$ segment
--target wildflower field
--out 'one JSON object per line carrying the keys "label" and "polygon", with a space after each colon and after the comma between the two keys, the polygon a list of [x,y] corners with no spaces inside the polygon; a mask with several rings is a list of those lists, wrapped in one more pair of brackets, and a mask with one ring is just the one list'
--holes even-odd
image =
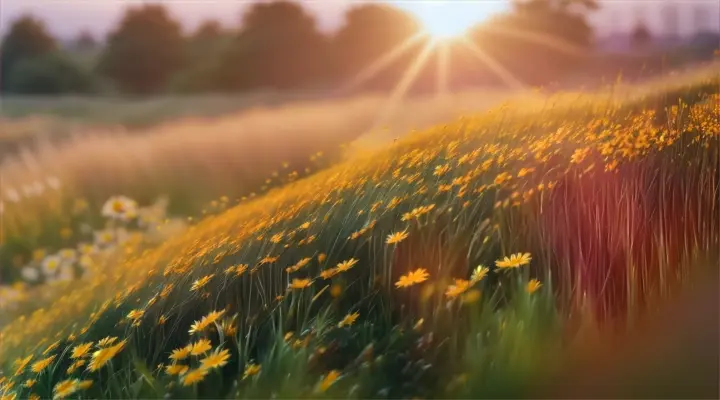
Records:
{"label": "wildflower field", "polygon": [[[621,98],[589,94],[565,94],[527,108],[519,101],[406,136],[378,150],[337,157],[299,177],[290,165],[279,165],[269,182],[253,181],[253,195],[217,198],[197,215],[168,215],[167,204],[183,200],[170,197],[154,203],[135,201],[133,192],[114,196],[102,205],[75,198],[36,196],[32,200],[55,224],[25,224],[17,212],[23,202],[5,202],[3,236],[3,271],[18,281],[1,293],[0,382],[3,398],[426,398],[533,397],[561,371],[577,343],[614,333],[630,331],[644,316],[720,262],[720,75],[716,68],[667,85],[640,88]],[[30,225],[38,238],[47,230],[62,232],[63,247],[47,250],[19,243]],[[324,155],[308,151],[315,161]],[[232,186],[231,175],[220,182]]]}

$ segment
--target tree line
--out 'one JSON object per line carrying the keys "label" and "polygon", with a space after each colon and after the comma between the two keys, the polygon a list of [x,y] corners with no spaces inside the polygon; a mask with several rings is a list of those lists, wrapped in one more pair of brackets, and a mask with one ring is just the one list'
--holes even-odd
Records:
{"label": "tree line", "polygon": [[[355,6],[347,12],[345,24],[331,36],[319,32],[315,18],[294,1],[282,1],[255,3],[243,16],[238,27],[229,30],[215,21],[207,21],[191,34],[183,34],[182,27],[161,4],[147,4],[128,8],[118,25],[110,32],[101,45],[85,32],[79,36],[78,47],[99,49],[97,60],[89,65],[79,62],[72,52],[62,49],[40,20],[28,15],[15,20],[1,44],[0,88],[3,93],[23,93],[40,94],[117,92],[140,95],[174,92],[237,92],[261,89],[291,90],[302,89],[335,88],[351,80],[365,68],[422,31],[422,26],[412,15],[389,5],[375,3]],[[513,0],[510,11],[496,15],[471,30],[466,37],[515,77],[531,84],[540,84],[556,77],[580,60],[579,54],[592,49],[593,33],[586,20],[587,14],[597,8],[596,0]],[[458,82],[501,84],[503,80],[492,67],[478,61],[475,54],[457,47],[452,49],[453,77]],[[397,82],[424,47],[421,39],[384,69],[362,85],[361,89],[388,89]],[[430,62],[417,81],[431,84],[437,63]]]}

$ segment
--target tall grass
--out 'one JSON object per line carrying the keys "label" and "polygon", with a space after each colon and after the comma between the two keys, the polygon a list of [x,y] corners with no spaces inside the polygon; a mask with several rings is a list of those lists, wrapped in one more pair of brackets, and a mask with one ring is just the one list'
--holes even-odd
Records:
{"label": "tall grass", "polygon": [[[666,117],[658,118],[656,97],[616,102],[590,97],[533,111],[506,107],[409,136],[382,151],[356,157],[214,215],[152,249],[136,250],[129,246],[123,260],[80,282],[70,283],[52,305],[13,321],[0,334],[0,360],[6,380],[5,391],[19,396],[63,394],[63,389],[93,398],[170,397],[472,397],[531,396],[532,385],[554,371],[567,344],[586,334],[629,328],[659,298],[668,298],[689,273],[693,261],[720,246],[720,123],[717,119],[718,93],[667,109]],[[207,339],[218,356],[227,349],[227,364],[213,366],[201,339]],[[684,88],[691,93],[719,83],[702,79]],[[95,351],[72,358],[72,351],[87,341]],[[195,354],[170,360],[171,351],[186,347]],[[26,379],[38,379],[31,388],[20,386]],[[112,343],[98,342],[108,336],[118,338]],[[86,364],[67,371],[79,359]]]}
{"label": "tall grass", "polygon": [[[445,99],[417,99],[408,101],[388,120],[379,120],[378,116],[385,103],[375,96],[338,101],[317,101],[291,104],[280,108],[256,109],[234,116],[212,119],[193,118],[175,121],[143,131],[134,131],[123,134],[109,128],[80,135],[64,144],[45,146],[34,152],[27,151],[5,161],[0,168],[5,224],[2,235],[7,241],[17,237],[30,242],[32,247],[58,246],[58,229],[69,224],[70,209],[75,199],[86,199],[95,210],[111,195],[125,194],[145,204],[160,196],[171,196],[170,212],[185,215],[199,215],[209,202],[222,196],[238,199],[311,173],[340,158],[342,150],[341,145],[375,129],[391,132],[404,132],[414,128],[427,127],[458,116],[469,109],[480,110],[495,104],[509,94],[499,93],[481,97],[476,94],[461,94]],[[56,177],[62,184],[61,190],[48,190],[46,177]],[[37,184],[46,189],[40,193],[32,189]],[[24,198],[18,203],[13,192]]]}

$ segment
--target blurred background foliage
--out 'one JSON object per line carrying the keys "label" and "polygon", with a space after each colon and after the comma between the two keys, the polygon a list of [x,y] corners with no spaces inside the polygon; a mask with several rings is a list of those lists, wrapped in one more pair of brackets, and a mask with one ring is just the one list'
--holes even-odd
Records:
{"label": "blurred background foliage", "polygon": [[[28,15],[15,20],[2,42],[2,92],[6,94],[102,94],[153,95],[173,93],[233,93],[256,90],[320,90],[337,87],[357,75],[360,70],[420,32],[422,28],[413,16],[389,5],[371,4],[356,5],[347,12],[345,25],[333,34],[321,33],[313,16],[292,0],[257,3],[240,19],[238,26],[226,27],[213,20],[206,21],[194,32],[184,33],[181,26],[162,5],[150,4],[129,7],[118,25],[103,41],[82,30],[71,44],[62,45],[50,35],[42,21]],[[474,27],[466,36],[526,84],[545,85],[576,75],[612,77],[622,70],[625,77],[648,72],[648,64],[661,69],[693,60],[711,59],[718,42],[717,34],[701,32],[687,44],[673,48],[652,46],[653,36],[640,22],[631,36],[636,52],[614,56],[597,50],[593,31],[586,18],[599,7],[595,0],[514,0],[512,8]],[[478,64],[473,55],[453,48],[453,86],[504,85],[491,70]],[[357,90],[390,90],[422,49],[423,41],[418,41],[390,66]],[[434,88],[434,68],[425,68],[414,90],[425,91]],[[534,63],[524,62],[530,57]]]}

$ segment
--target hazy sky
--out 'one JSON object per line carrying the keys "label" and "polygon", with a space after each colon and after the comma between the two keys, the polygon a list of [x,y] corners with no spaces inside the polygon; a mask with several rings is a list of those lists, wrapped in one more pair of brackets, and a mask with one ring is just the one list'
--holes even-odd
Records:
{"label": "hazy sky", "polygon": [[[0,33],[6,32],[9,22],[25,12],[29,12],[43,19],[53,34],[65,39],[72,38],[82,29],[86,29],[99,36],[104,36],[119,20],[125,7],[152,1],[132,0],[0,0]],[[640,16],[644,18],[653,29],[661,29],[663,24],[660,10],[665,3],[674,2],[680,8],[680,32],[693,31],[693,20],[698,5],[704,6],[704,24],[720,30],[720,0],[601,0],[603,9],[593,17],[593,22],[601,35],[613,31],[628,30]],[[253,0],[152,0],[168,5],[173,15],[181,21],[186,30],[192,30],[202,21],[209,18],[216,19],[228,26],[237,25],[242,11],[252,4]],[[343,13],[349,7],[369,0],[298,0],[309,10],[315,14],[322,29],[328,31],[335,29],[343,23]],[[455,19],[481,19],[493,10],[501,10],[507,6],[507,0],[451,0],[452,4],[447,7],[447,17]],[[425,3],[439,0],[385,0],[416,12]]]}

